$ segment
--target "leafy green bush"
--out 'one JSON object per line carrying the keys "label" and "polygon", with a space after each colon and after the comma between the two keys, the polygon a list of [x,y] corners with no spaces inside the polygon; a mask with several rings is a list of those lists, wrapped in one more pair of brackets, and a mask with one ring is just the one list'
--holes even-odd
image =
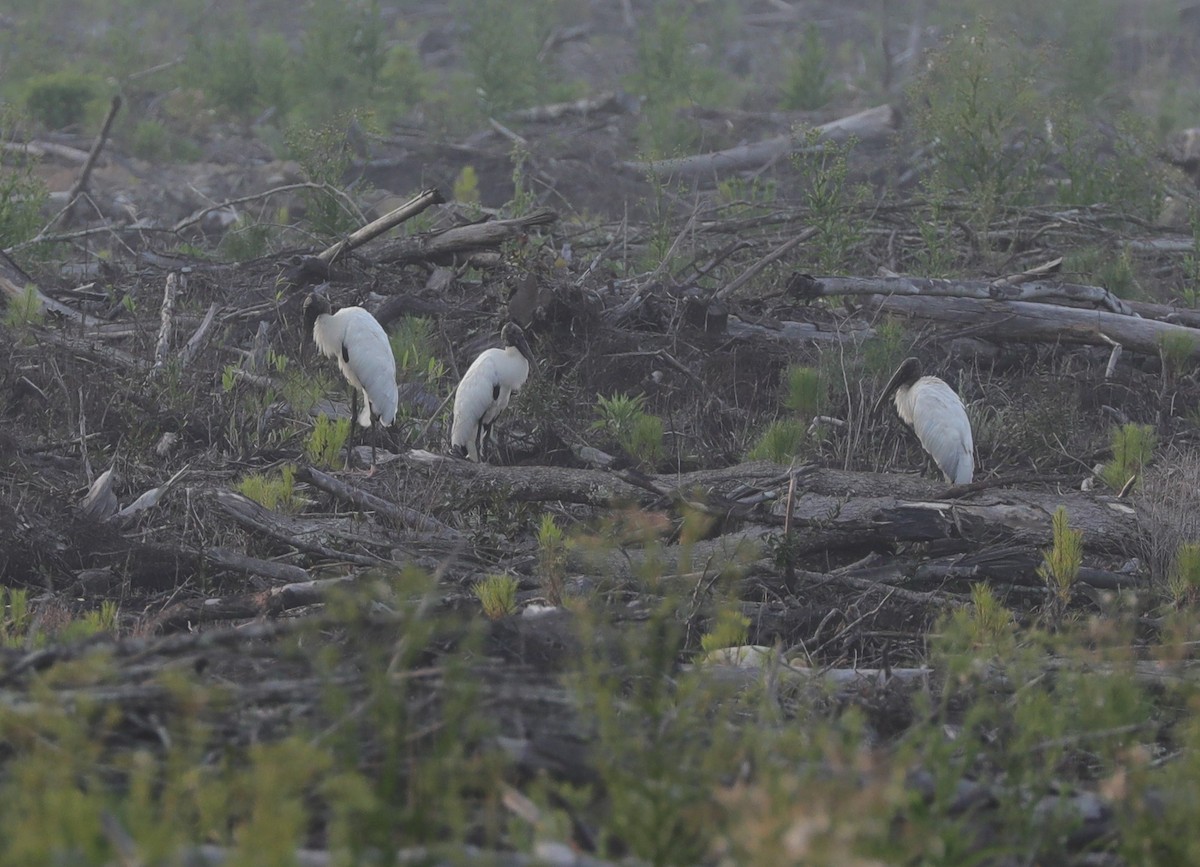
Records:
{"label": "leafy green bush", "polygon": [[4,310],[3,323],[9,328],[19,332],[27,328],[31,325],[41,325],[44,319],[44,313],[35,285],[27,285],[20,296],[8,299]]}
{"label": "leafy green bush", "polygon": [[607,431],[620,447],[645,468],[652,469],[662,460],[664,427],[661,419],[645,411],[645,395],[632,396],[623,393],[607,398],[598,396],[596,411],[599,419],[593,423],[593,428]]}
{"label": "leafy green bush", "polygon": [[1069,603],[1082,563],[1082,544],[1083,532],[1070,528],[1065,507],[1059,505],[1054,514],[1052,520],[1052,546],[1043,553],[1043,563],[1038,569],[1038,574],[1054,594],[1060,611]]}
{"label": "leafy green bush", "polygon": [[298,511],[302,505],[302,501],[297,495],[295,488],[296,467],[291,464],[284,464],[276,477],[260,473],[253,473],[245,476],[238,482],[238,492],[269,510],[278,510],[287,513]]}
{"label": "leafy green bush", "polygon": [[30,116],[52,130],[82,126],[88,118],[89,110],[102,93],[104,89],[94,76],[67,70],[34,77],[25,83],[25,106]]}
{"label": "leafy green bush", "polygon": [[318,416],[313,429],[306,442],[306,454],[313,464],[323,467],[334,467],[338,465],[340,455],[351,432],[352,419],[341,419],[333,420],[323,413]]}
{"label": "leafy green bush", "polygon": [[487,577],[472,586],[472,591],[479,600],[485,615],[492,620],[498,620],[516,613],[517,608],[516,597],[519,584],[518,580],[512,576],[496,574]]}
{"label": "leafy green bush", "polygon": [[547,513],[543,516],[537,532],[539,573],[547,600],[553,605],[561,605],[563,600],[563,587],[566,575],[567,555],[567,541],[562,529],[558,526],[551,514]]}
{"label": "leafy green bush", "polygon": [[805,28],[801,44],[792,57],[788,71],[788,77],[784,87],[782,103],[785,108],[809,111],[819,109],[826,105],[832,97],[833,89],[830,83],[830,66],[825,49],[825,44],[816,25],[810,22]]}
{"label": "leafy green bush", "polygon": [[1120,490],[1133,478],[1141,473],[1142,469],[1149,461],[1157,444],[1157,438],[1153,426],[1131,423],[1113,429],[1111,441],[1112,459],[1104,464],[1101,474],[1102,479],[1112,490]]}
{"label": "leafy green bush", "polygon": [[927,184],[939,190],[964,195],[973,202],[976,225],[986,226],[1001,206],[1029,202],[1040,180],[1041,167],[1049,156],[1049,147],[1042,135],[1047,108],[1035,85],[1036,57],[1012,47],[990,33],[985,21],[956,31],[932,57],[927,74],[913,86],[914,124],[922,140],[935,145],[936,166]]}
{"label": "leafy green bush", "polygon": [[785,385],[786,389],[783,401],[784,406],[802,419],[809,419],[823,411],[826,401],[826,385],[822,372],[816,368],[799,365],[791,365],[784,372]]}
{"label": "leafy green bush", "polygon": [[636,66],[626,85],[630,91],[645,97],[637,134],[639,147],[650,156],[658,157],[693,149],[698,142],[699,130],[696,123],[681,116],[682,109],[698,104],[711,106],[723,100],[723,84],[715,64],[706,64],[695,54],[689,32],[693,7],[679,0],[655,3],[652,20],[638,29],[636,51]]}
{"label": "leafy green bush", "polygon": [[540,51],[558,22],[558,4],[550,0],[531,0],[514,4],[507,0],[456,0],[462,19],[471,22],[464,43],[465,57],[486,112],[500,113],[546,101],[554,90],[551,66],[540,58]]}
{"label": "leafy green bush", "polygon": [[1200,543],[1188,542],[1180,545],[1176,551],[1168,577],[1168,589],[1173,601],[1178,605],[1194,602],[1200,591]]}
{"label": "leafy green bush", "polygon": [[747,460],[769,460],[778,463],[787,463],[799,456],[808,441],[807,432],[807,423],[794,417],[775,420],[767,427],[758,440],[747,453]]}

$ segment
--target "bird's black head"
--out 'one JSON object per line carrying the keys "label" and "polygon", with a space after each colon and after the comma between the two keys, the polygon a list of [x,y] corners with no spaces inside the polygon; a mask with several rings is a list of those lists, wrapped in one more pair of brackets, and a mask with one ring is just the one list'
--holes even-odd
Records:
{"label": "bird's black head", "polygon": [[516,347],[534,370],[537,370],[537,364],[530,349],[522,328],[516,322],[510,321],[503,326],[501,334],[505,347]]}
{"label": "bird's black head", "polygon": [[327,315],[331,313],[331,306],[327,297],[319,292],[313,292],[306,297],[303,305],[304,313],[304,329],[306,335],[311,336],[317,319],[321,315]]}
{"label": "bird's black head", "polygon": [[877,401],[873,409],[873,413],[878,413],[883,403],[899,388],[903,386],[910,386],[922,376],[920,361],[915,357],[909,357],[903,361],[891,377]]}

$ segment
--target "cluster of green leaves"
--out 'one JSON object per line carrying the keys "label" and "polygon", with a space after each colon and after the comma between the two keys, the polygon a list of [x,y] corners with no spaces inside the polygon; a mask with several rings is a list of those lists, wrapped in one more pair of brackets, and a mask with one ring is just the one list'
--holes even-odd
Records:
{"label": "cluster of green leaves", "polygon": [[316,466],[332,468],[340,465],[341,455],[351,431],[352,419],[345,418],[333,419],[323,413],[318,416],[311,432],[306,441],[305,450],[309,460]]}
{"label": "cluster of green leaves", "polygon": [[400,378],[405,381],[420,380],[431,386],[441,381],[446,374],[445,366],[436,356],[435,325],[432,319],[422,317],[404,316],[395,324],[388,335]]}
{"label": "cluster of green leaves", "polygon": [[851,183],[849,157],[858,143],[853,138],[844,142],[823,141],[815,128],[807,133],[803,143],[791,159],[808,183],[804,193],[808,224],[816,233],[810,245],[813,266],[821,273],[833,273],[849,265],[854,250],[862,238],[862,220],[857,210],[870,193],[862,183]]}
{"label": "cluster of green leaves", "polygon": [[662,461],[664,452],[664,426],[661,418],[645,411],[645,395],[630,396],[624,392],[607,397],[598,396],[596,408],[597,419],[593,424],[593,429],[605,431],[616,443],[645,469],[653,470]]}
{"label": "cluster of green leaves", "polygon": [[332,0],[315,0],[306,7],[306,25],[296,47],[283,34],[252,27],[244,12],[202,21],[194,30],[180,75],[181,84],[202,90],[209,104],[240,117],[250,117],[272,107],[286,122],[308,124],[326,122],[337,114],[359,109],[377,111],[389,120],[419,103],[427,82],[415,50],[401,37],[388,46],[389,29],[385,26],[379,2],[370,0],[345,3]]}
{"label": "cluster of green leaves", "polygon": [[1069,603],[1082,565],[1083,532],[1069,527],[1066,508],[1059,505],[1052,518],[1052,546],[1043,553],[1043,563],[1038,569],[1038,574],[1053,594],[1052,614],[1055,621],[1059,619]]}
{"label": "cluster of green leaves", "polygon": [[738,647],[747,644],[750,621],[742,612],[723,607],[718,613],[710,629],[701,636],[701,649],[707,653],[726,647]]}
{"label": "cluster of green leaves", "polygon": [[20,332],[32,325],[41,325],[44,319],[44,311],[36,287],[31,284],[18,297],[8,299],[3,316],[3,324],[14,331]]}
{"label": "cluster of green leaves", "polygon": [[297,493],[295,485],[296,467],[291,464],[284,464],[277,474],[253,473],[243,476],[236,488],[241,494],[270,510],[291,513],[299,511],[303,505],[303,500]]}
{"label": "cluster of green leaves", "polygon": [[472,591],[479,600],[485,616],[492,620],[498,620],[516,613],[517,607],[517,593],[520,583],[512,575],[492,574],[472,586]]}
{"label": "cluster of green leaves", "polygon": [[64,70],[32,78],[25,82],[25,107],[30,117],[52,130],[79,128],[91,117],[101,111],[98,101],[106,87],[92,75],[69,70]]}
{"label": "cluster of green leaves", "polygon": [[568,542],[564,533],[550,513],[545,513],[537,530],[538,556],[538,571],[547,600],[553,605],[561,605],[563,601],[563,592],[566,575]]}
{"label": "cluster of green leaves", "polygon": [[[1102,51],[1084,60],[1082,52],[1076,52],[1078,79],[1061,81],[1059,92],[1047,91],[1038,73],[1046,68],[1046,55],[1034,48],[997,37],[998,29],[983,18],[957,29],[933,56],[927,72],[913,87],[916,127],[922,140],[935,145],[936,166],[924,183],[933,197],[965,196],[971,204],[970,219],[982,231],[1008,207],[1024,205],[1052,197],[1067,205],[1106,204],[1141,219],[1153,218],[1162,200],[1164,183],[1150,144],[1131,121],[1120,121],[1112,132],[1101,132],[1091,114],[1091,100],[1107,87],[1096,68],[1110,65]],[[1052,180],[1045,171],[1047,165],[1057,165],[1066,176]],[[1097,25],[1111,31],[1111,20]]]}
{"label": "cluster of green leaves", "polygon": [[1113,428],[1111,438],[1112,458],[1104,464],[1101,474],[1102,480],[1112,489],[1119,490],[1140,474],[1142,469],[1150,461],[1157,443],[1157,436],[1152,425],[1130,423]]}
{"label": "cluster of green leaves", "polygon": [[691,36],[693,7],[681,0],[667,0],[655,5],[652,18],[638,29],[636,48],[636,65],[628,80],[628,90],[645,98],[637,135],[639,148],[650,157],[661,157],[692,150],[699,143],[699,129],[695,121],[682,116],[685,109],[698,104],[711,106],[720,104],[725,98],[726,86],[714,64],[706,63],[696,54]]}
{"label": "cluster of green leaves", "polygon": [[824,372],[817,368],[800,365],[791,365],[782,372],[781,403],[791,414],[777,419],[770,423],[747,453],[747,458],[751,460],[769,460],[786,464],[801,454],[809,443],[809,429],[812,418],[824,410],[828,400],[828,384]]}
{"label": "cluster of green leaves", "polygon": [[483,112],[494,114],[555,100],[565,95],[562,85],[552,74],[551,66],[539,61],[542,48],[558,24],[561,5],[553,0],[530,0],[520,3],[512,3],[505,0],[455,0],[459,12],[470,25],[464,41],[464,53]]}
{"label": "cluster of green leaves", "polygon": [[[37,233],[41,220],[41,210],[49,195],[45,186],[34,174],[32,161],[11,160],[7,158],[0,163],[0,240],[0,247],[8,247],[28,239]],[[0,148],[7,144],[17,144],[22,143],[25,123],[24,118],[14,109],[0,102]]]}
{"label": "cluster of green leaves", "polygon": [[831,71],[824,41],[816,25],[810,22],[806,27],[800,45],[792,57],[782,96],[782,105],[787,108],[811,111],[824,107],[833,96],[833,88],[830,81]]}

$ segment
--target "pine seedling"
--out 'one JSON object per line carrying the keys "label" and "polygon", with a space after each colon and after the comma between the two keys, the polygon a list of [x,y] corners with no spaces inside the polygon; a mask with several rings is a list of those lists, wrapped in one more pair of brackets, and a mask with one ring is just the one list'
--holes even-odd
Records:
{"label": "pine seedling", "polygon": [[701,637],[701,648],[706,654],[727,647],[739,647],[748,644],[748,628],[751,620],[740,612],[729,609],[722,609],[717,615],[711,629]]}
{"label": "pine seedling", "polygon": [[825,383],[820,371],[813,367],[797,365],[788,366],[785,373],[786,393],[783,401],[785,407],[803,419],[808,419],[820,413],[825,403]]}
{"label": "pine seedling", "polygon": [[1052,546],[1043,552],[1043,564],[1038,568],[1037,573],[1055,595],[1056,601],[1061,608],[1069,602],[1082,562],[1082,545],[1083,531],[1070,528],[1065,507],[1059,505],[1054,514],[1052,520]]}
{"label": "pine seedling", "polygon": [[485,616],[494,621],[499,620],[516,612],[516,597],[518,586],[517,579],[509,575],[493,574],[476,583],[472,589],[482,606]]}
{"label": "pine seedling", "polygon": [[1011,612],[998,600],[990,586],[983,582],[977,582],[971,586],[971,608],[970,629],[972,637],[972,644],[977,647],[993,647],[1012,634],[1013,619]]}
{"label": "pine seedling", "polygon": [[768,460],[778,463],[788,463],[797,457],[807,440],[807,429],[805,423],[797,419],[787,418],[776,420],[770,424],[747,454],[747,460]]}
{"label": "pine seedling", "polygon": [[1114,457],[1105,464],[1100,476],[1111,489],[1119,491],[1124,488],[1130,480],[1137,476],[1149,461],[1156,445],[1156,437],[1153,426],[1132,423],[1113,428],[1111,448]]}
{"label": "pine seedling", "polygon": [[1200,543],[1188,542],[1180,545],[1175,554],[1168,577],[1168,589],[1174,603],[1178,606],[1194,602],[1200,593]]}
{"label": "pine seedling", "polygon": [[340,455],[350,434],[352,419],[340,419],[334,420],[321,413],[317,418],[315,425],[306,442],[306,454],[313,465],[325,467],[333,467],[337,466]]}
{"label": "pine seedling", "polygon": [[562,529],[557,524],[551,514],[547,513],[543,517],[537,532],[539,573],[545,595],[552,605],[558,605],[562,603],[563,586],[565,581],[567,557],[567,541]]}

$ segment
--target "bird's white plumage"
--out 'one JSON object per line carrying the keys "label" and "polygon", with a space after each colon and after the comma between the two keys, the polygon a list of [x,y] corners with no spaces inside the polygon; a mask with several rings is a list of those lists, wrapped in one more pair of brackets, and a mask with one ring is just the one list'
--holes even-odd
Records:
{"label": "bird's white plumage", "polygon": [[896,409],[902,420],[911,425],[924,449],[930,454],[949,482],[956,485],[969,484],[973,477],[974,464],[972,431],[965,408],[957,393],[944,381],[934,376],[922,376],[910,385],[901,385],[896,389],[894,397]]}
{"label": "bird's white plumage", "polygon": [[485,431],[507,406],[512,395],[518,392],[528,378],[530,363],[516,346],[509,346],[503,349],[495,348],[486,350],[478,356],[464,375],[457,389],[454,403],[451,445],[473,461],[480,460],[479,450]]}
{"label": "bird's white plumage", "polygon": [[375,317],[361,307],[345,307],[332,314],[320,314],[313,325],[313,340],[323,354],[337,359],[340,370],[351,386],[363,392],[363,406],[358,415],[358,422],[363,427],[370,427],[373,414],[378,416],[381,424],[389,425],[395,420],[398,404],[395,361],[386,332]]}

